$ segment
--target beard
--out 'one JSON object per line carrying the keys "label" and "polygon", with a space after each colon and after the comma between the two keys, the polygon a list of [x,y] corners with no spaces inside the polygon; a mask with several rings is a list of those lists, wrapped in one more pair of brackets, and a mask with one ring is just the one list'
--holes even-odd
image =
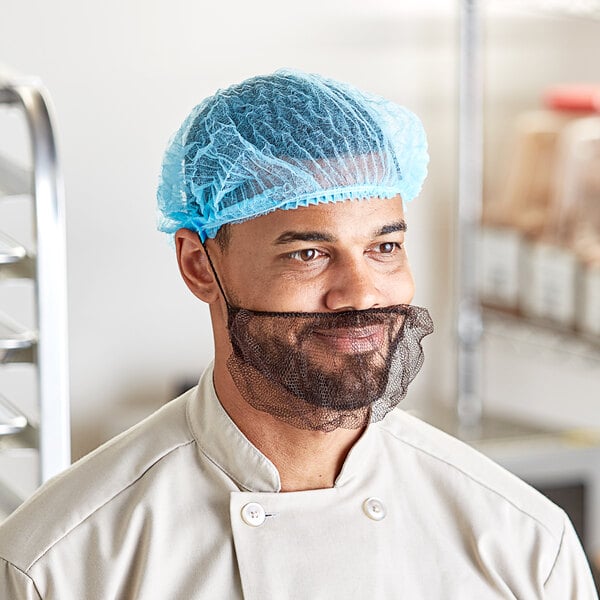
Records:
{"label": "beard", "polygon": [[250,405],[299,428],[328,431],[341,427],[355,429],[382,418],[404,398],[407,387],[423,363],[422,338],[434,329],[426,309],[407,305],[391,307],[335,313],[288,313],[264,312],[228,307],[228,328],[233,351],[227,363],[231,376],[242,396]]}

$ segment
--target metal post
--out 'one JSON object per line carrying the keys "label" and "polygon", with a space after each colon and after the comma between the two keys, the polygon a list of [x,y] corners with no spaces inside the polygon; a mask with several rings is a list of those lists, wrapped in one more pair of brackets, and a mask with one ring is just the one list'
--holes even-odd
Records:
{"label": "metal post", "polygon": [[480,47],[480,27],[479,2],[475,0],[462,0],[460,15],[460,72],[459,95],[459,152],[457,238],[458,301],[457,320],[458,355],[457,368],[458,374],[457,407],[459,426],[463,428],[473,428],[479,424],[482,412],[482,403],[479,382],[481,372],[478,349],[482,331],[482,320],[478,294],[478,255],[477,246],[482,200],[483,143],[482,126],[482,106],[483,84]]}
{"label": "metal post", "polygon": [[52,127],[52,119],[48,101],[41,86],[15,85],[14,90],[25,109],[30,131],[33,151],[37,250],[36,255],[36,271],[38,330],[37,359],[40,406],[39,446],[40,460],[40,484],[70,465],[70,422],[68,378],[66,249],[65,245],[63,191]]}

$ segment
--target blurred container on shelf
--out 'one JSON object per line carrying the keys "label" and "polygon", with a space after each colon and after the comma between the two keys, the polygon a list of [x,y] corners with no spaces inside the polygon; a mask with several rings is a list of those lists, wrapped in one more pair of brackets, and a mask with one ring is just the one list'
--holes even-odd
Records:
{"label": "blurred container on shelf", "polygon": [[480,278],[480,292],[482,301],[486,304],[507,310],[516,311],[518,307],[519,293],[519,267],[521,262],[522,246],[522,237],[517,229],[509,226],[497,224],[497,221],[485,220],[480,232],[481,271]]}
{"label": "blurred container on shelf", "polygon": [[579,118],[568,126],[561,137],[559,152],[561,170],[557,185],[558,209],[555,213],[553,228],[571,250],[576,257],[578,273],[576,288],[577,304],[575,314],[575,327],[584,334],[600,335],[600,116]]}
{"label": "blurred container on shelf", "polygon": [[522,306],[520,291],[524,282],[523,263],[527,263],[528,241],[540,238],[548,226],[552,203],[557,143],[560,133],[573,117],[569,115],[550,110],[535,110],[520,115],[515,123],[514,148],[506,181],[501,196],[494,202],[486,202],[483,212],[482,243],[481,295],[484,302],[494,306],[515,311],[519,309],[529,312],[529,307]]}
{"label": "blurred container on shelf", "polygon": [[524,315],[536,320],[547,321],[568,328],[574,326],[576,312],[577,261],[574,253],[557,239],[550,235],[536,239],[529,239],[524,247],[521,271],[520,307]]}
{"label": "blurred container on shelf", "polygon": [[580,278],[581,302],[581,306],[578,314],[577,327],[584,333],[600,337],[600,261],[592,265],[584,265]]}
{"label": "blurred container on shelf", "polygon": [[547,108],[563,112],[569,112],[581,115],[588,113],[600,113],[600,84],[566,84],[553,86],[547,89],[543,95],[543,103]]}
{"label": "blurred container on shelf", "polygon": [[508,177],[499,198],[484,205],[481,235],[481,295],[482,303],[566,328],[574,328],[595,336],[600,335],[600,116],[589,116],[600,111],[600,85],[555,86],[546,91],[543,98],[546,109],[530,111],[521,115],[515,123],[515,147],[511,157]]}

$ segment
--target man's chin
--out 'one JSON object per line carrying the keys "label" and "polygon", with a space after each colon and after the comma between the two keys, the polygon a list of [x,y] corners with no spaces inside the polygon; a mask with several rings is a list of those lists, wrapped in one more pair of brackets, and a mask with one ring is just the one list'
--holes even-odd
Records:
{"label": "man's chin", "polygon": [[228,361],[228,369],[243,399],[255,409],[265,412],[298,428],[328,432],[339,428],[356,429],[364,427],[369,421],[372,401],[355,387],[346,385],[343,390],[339,384],[332,386],[330,376],[312,372],[303,380],[312,382],[308,386],[303,383],[300,389],[295,382],[285,379],[269,377],[263,370],[242,361],[232,353]]}
{"label": "man's chin", "polygon": [[312,405],[326,408],[332,410],[353,410],[368,407],[383,393],[387,382],[387,369],[380,366],[376,370],[371,364],[366,365],[364,360],[358,364],[354,361],[346,361],[339,368],[328,371],[322,368],[318,369],[306,370],[307,376],[301,389],[294,385],[289,385],[283,382],[287,389],[298,398]]}

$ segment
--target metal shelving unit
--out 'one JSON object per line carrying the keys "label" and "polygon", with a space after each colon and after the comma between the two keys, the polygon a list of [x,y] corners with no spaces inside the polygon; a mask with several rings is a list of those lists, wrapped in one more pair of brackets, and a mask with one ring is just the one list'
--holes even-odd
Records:
{"label": "metal shelving unit", "polygon": [[600,338],[582,333],[549,321],[527,318],[497,308],[484,307],[483,312],[485,334],[507,339],[513,341],[516,346],[523,348],[523,352],[535,353],[536,358],[541,358],[544,354],[560,352],[566,361],[571,360],[577,360],[597,367],[600,363]]}
{"label": "metal shelving unit", "polygon": [[[25,414],[18,397],[7,399],[0,392],[0,454],[5,456],[15,449],[29,448],[37,451],[38,472],[37,483],[41,484],[70,464],[70,428],[68,388],[66,284],[66,262],[62,182],[59,172],[51,112],[47,93],[38,80],[0,76],[0,107],[20,112],[26,118],[33,166],[29,172],[8,157],[0,155],[0,203],[18,196],[32,205],[34,218],[32,226],[34,242],[28,249],[0,225],[0,369],[15,363],[31,363],[37,382],[37,400],[39,415],[35,417]],[[36,325],[32,330],[23,326],[2,311],[2,287],[13,281],[23,279],[31,281]],[[13,489],[10,479],[0,472],[0,513],[8,514],[24,500]]]}
{"label": "metal shelving unit", "polygon": [[[600,496],[600,432],[593,430],[569,429],[551,430],[491,414],[484,409],[481,387],[482,370],[481,351],[482,341],[489,336],[508,339],[527,360],[537,361],[546,353],[560,353],[561,364],[570,360],[597,368],[600,358],[600,346],[597,339],[584,336],[546,322],[524,319],[509,313],[481,307],[477,288],[479,261],[477,242],[480,216],[482,208],[483,152],[482,106],[484,80],[482,76],[482,9],[484,5],[504,7],[510,4],[535,15],[540,14],[570,18],[600,19],[600,1],[569,4],[564,0],[549,2],[530,0],[526,2],[491,0],[486,4],[480,0],[461,0],[459,163],[459,194],[457,224],[457,373],[457,405],[451,409],[440,408],[424,418],[441,428],[465,440],[525,480],[541,486],[584,482],[588,497],[583,510],[586,521],[585,530],[588,551],[597,553],[600,546],[600,515],[597,509]],[[600,569],[600,555],[595,566]]]}
{"label": "metal shelving unit", "polygon": [[552,322],[527,318],[482,306],[479,295],[479,273],[480,265],[479,232],[483,201],[483,108],[484,82],[482,62],[483,45],[484,8],[508,9],[517,10],[535,16],[549,16],[568,19],[600,20],[600,0],[590,0],[574,4],[561,0],[551,2],[532,0],[525,2],[494,0],[461,0],[460,7],[461,34],[460,38],[459,125],[459,171],[456,262],[457,266],[456,291],[457,389],[456,419],[462,429],[479,429],[484,411],[481,381],[482,361],[481,350],[484,334],[500,337],[510,337],[536,360],[544,348],[560,349],[567,359],[575,357],[585,362],[598,363],[600,344],[598,338],[563,328]]}

